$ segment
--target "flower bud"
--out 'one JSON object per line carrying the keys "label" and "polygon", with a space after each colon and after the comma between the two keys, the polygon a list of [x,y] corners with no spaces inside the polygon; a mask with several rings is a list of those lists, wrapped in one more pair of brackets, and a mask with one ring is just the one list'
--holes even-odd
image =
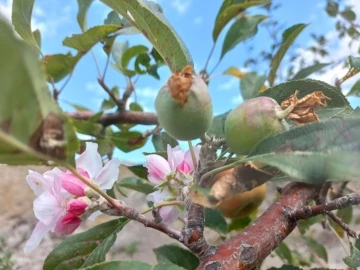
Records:
{"label": "flower bud", "polygon": [[[75,195],[76,196],[85,196],[85,190],[89,188],[89,187],[70,171],[66,171],[68,172],[62,174],[61,176],[62,180],[62,187],[71,194]],[[87,172],[81,169],[78,169],[78,172],[82,175],[87,178],[89,178],[89,176]]]}
{"label": "flower bud", "polygon": [[88,197],[84,197],[76,199],[72,199],[67,203],[66,208],[66,210],[67,212],[75,215],[78,216],[83,214],[88,206],[88,203],[84,201],[86,200],[84,199],[90,200],[86,198]]}

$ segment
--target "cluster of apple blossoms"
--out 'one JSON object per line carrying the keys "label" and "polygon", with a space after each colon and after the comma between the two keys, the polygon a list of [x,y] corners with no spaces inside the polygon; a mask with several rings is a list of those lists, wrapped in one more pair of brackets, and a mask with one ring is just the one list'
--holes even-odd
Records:
{"label": "cluster of apple blossoms", "polygon": [[[34,213],[38,221],[24,249],[25,253],[31,252],[38,246],[45,235],[49,231],[64,235],[72,234],[84,220],[94,218],[102,212],[98,210],[105,210],[101,204],[104,200],[92,189],[83,182],[75,175],[69,171],[64,172],[57,168],[55,168],[42,174],[29,170],[26,180],[36,196],[33,205]],[[155,154],[148,155],[144,166],[148,169],[148,181],[154,185],[155,191],[147,196],[147,200],[156,205],[167,201],[184,199],[184,190],[192,184],[195,165],[190,152],[182,150],[179,146],[172,148],[168,145],[167,152],[168,156],[167,160],[160,156]],[[118,158],[114,158],[103,166],[101,157],[97,150],[99,146],[95,143],[87,142],[86,149],[76,160],[76,170],[100,189],[105,191],[111,189],[118,178],[120,162]],[[181,213],[178,207],[170,205],[160,208],[159,213],[163,223],[169,224],[178,219]],[[194,147],[194,158],[198,161],[200,148]]]}

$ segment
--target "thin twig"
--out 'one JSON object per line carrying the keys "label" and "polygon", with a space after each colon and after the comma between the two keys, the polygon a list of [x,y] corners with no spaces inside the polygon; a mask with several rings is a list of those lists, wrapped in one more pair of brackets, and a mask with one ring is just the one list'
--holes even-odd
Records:
{"label": "thin twig", "polygon": [[105,78],[109,64],[110,60],[110,54],[109,56],[108,54],[107,59],[104,69],[102,77],[103,82],[105,79]]}
{"label": "thin twig", "polygon": [[326,212],[332,211],[338,209],[343,209],[351,206],[360,204],[360,194],[358,193],[351,193],[327,203],[321,205],[307,206],[303,208],[296,210],[291,216],[294,220],[305,219],[321,214],[326,214]]}
{"label": "thin twig", "polygon": [[106,85],[102,77],[99,77],[98,80],[98,82],[100,85],[107,93],[115,103],[118,107],[119,109],[123,107],[123,102],[117,98],[114,94],[115,93],[112,93],[110,88]]}
{"label": "thin twig", "polygon": [[99,64],[95,54],[92,49],[91,52],[91,53],[93,57],[95,64],[98,74],[99,79],[101,77],[101,73]]}
{"label": "thin twig", "polygon": [[[211,49],[207,59],[203,70],[204,70],[204,73],[202,74],[206,74],[206,70],[209,63],[211,57],[214,51],[216,43],[214,41],[214,43]],[[204,76],[203,79],[205,79]]]}
{"label": "thin twig", "polygon": [[351,237],[356,239],[358,238],[357,233],[348,226],[343,220],[338,217],[332,212],[325,212],[325,214],[329,217],[335,222]]}

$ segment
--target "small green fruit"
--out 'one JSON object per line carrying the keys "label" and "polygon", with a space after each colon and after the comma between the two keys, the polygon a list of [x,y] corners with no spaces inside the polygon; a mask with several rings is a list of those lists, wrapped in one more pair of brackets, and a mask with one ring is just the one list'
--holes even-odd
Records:
{"label": "small green fruit", "polygon": [[[169,135],[178,140],[193,140],[198,138],[205,134],[209,127],[212,121],[212,104],[207,85],[200,77],[193,77],[189,79],[191,84],[190,89],[186,89],[186,98],[182,96],[180,97],[184,99],[180,102],[173,96],[169,85],[171,85],[169,82],[160,89],[156,98],[155,106],[160,125],[164,128]],[[183,95],[182,89],[179,95]]]}
{"label": "small green fruit", "polygon": [[225,122],[225,137],[227,145],[231,151],[238,155],[247,155],[258,142],[267,137],[273,134],[281,132],[287,129],[287,124],[283,119],[293,108],[289,108],[283,111],[279,105],[274,99],[267,97],[257,97],[248,100],[241,104],[239,106],[229,113]]}

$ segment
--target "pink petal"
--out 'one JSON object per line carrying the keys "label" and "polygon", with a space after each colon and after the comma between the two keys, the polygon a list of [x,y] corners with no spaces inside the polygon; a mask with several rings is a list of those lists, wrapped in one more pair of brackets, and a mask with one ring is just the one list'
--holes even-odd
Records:
{"label": "pink petal", "polygon": [[62,235],[67,235],[72,233],[80,226],[81,222],[81,220],[80,219],[76,217],[76,218],[67,217],[64,224],[63,220],[64,221],[63,219],[59,220],[57,224],[56,223],[55,232],[56,232]]}
{"label": "pink petal", "polygon": [[86,150],[77,158],[76,163],[76,169],[80,168],[89,173],[90,178],[94,179],[102,169],[102,160],[100,155],[97,150],[98,146],[98,144],[90,142],[86,142]]}
{"label": "pink petal", "polygon": [[118,180],[119,174],[119,167],[121,162],[118,158],[114,158],[108,162],[101,170],[97,176],[95,182],[99,185],[102,190],[108,190],[112,188],[116,180]]}
{"label": "pink petal", "polygon": [[34,192],[36,196],[40,196],[43,192],[50,190],[51,184],[44,178],[45,177],[37,172],[29,170],[29,172],[27,176],[26,175],[26,179],[30,187]]}
{"label": "pink petal", "polygon": [[[70,224],[78,223],[79,219],[80,220],[77,215],[76,215],[72,213],[66,213],[64,217],[61,220],[61,222],[63,225]],[[56,226],[55,231],[57,231],[57,227]]]}
{"label": "pink petal", "polygon": [[34,210],[34,213],[37,219],[46,225],[49,226],[57,222],[57,220],[59,216],[63,210],[62,206],[59,203],[56,197],[54,197],[52,193],[48,192],[44,192],[44,193],[34,200],[33,206]]}
{"label": "pink petal", "polygon": [[152,154],[153,155],[148,155],[146,158],[146,162],[144,166],[148,169],[148,174],[149,172],[148,178],[150,182],[154,184],[158,184],[164,181],[167,175],[171,173],[171,170],[168,162],[162,157],[158,155]]}
{"label": "pink petal", "polygon": [[[88,186],[72,173],[69,171],[66,172],[61,175],[62,181],[62,186],[65,190],[74,195],[79,196],[85,196],[85,189],[89,188]],[[85,177],[89,179],[89,176],[87,172],[81,169],[78,169],[78,172]]]}
{"label": "pink petal", "polygon": [[188,174],[193,170],[189,164],[184,161],[178,166],[178,170],[183,173],[186,174]]}
{"label": "pink petal", "polygon": [[38,222],[31,235],[24,248],[25,255],[31,252],[36,249],[36,248],[40,243],[43,238],[48,231],[49,233],[50,228],[41,222]]}
{"label": "pink petal", "polygon": [[82,215],[85,211],[88,205],[88,204],[83,201],[84,200],[78,199],[72,199],[67,203],[66,207],[66,211],[69,213],[73,214],[77,216]]}
{"label": "pink petal", "polygon": [[[189,150],[185,152],[184,160],[190,167],[191,172],[193,169],[194,171],[195,166],[194,166],[191,154],[191,151]],[[194,148],[193,146],[194,155],[195,153],[195,158],[197,162],[199,161],[200,147],[196,146]]]}
{"label": "pink petal", "polygon": [[178,146],[177,146],[173,148],[172,149],[170,145],[167,145],[167,148],[168,162],[170,165],[170,167],[171,171],[175,171],[177,167],[184,159],[185,152]]}

